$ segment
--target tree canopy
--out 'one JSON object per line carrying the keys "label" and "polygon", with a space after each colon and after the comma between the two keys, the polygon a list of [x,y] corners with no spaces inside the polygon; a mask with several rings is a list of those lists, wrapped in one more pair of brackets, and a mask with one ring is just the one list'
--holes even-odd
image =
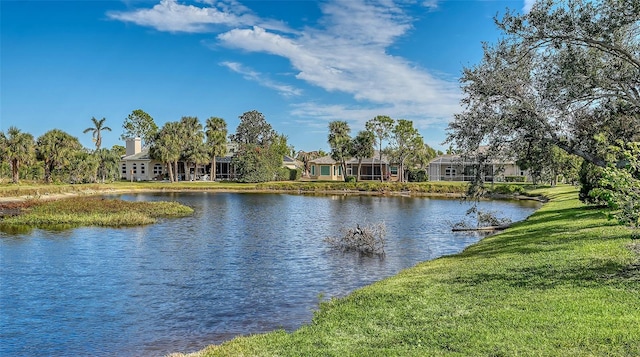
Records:
{"label": "tree canopy", "polygon": [[[493,45],[485,44],[483,61],[473,67],[464,69],[462,79],[465,109],[449,126],[448,140],[464,151],[472,151],[482,144],[487,144],[494,149],[508,148],[516,152],[526,152],[526,148],[548,142],[601,167],[607,166],[605,158],[591,140],[583,140],[585,136],[592,137],[600,131],[608,131],[611,135],[619,138],[622,121],[630,129],[626,141],[636,140],[640,125],[640,2],[633,0],[605,0],[601,1],[579,0],[544,0],[536,3],[528,14],[521,15],[511,12],[496,20],[497,26],[504,32],[504,37]],[[604,117],[597,113],[615,107],[625,116],[616,116],[613,125],[606,127],[599,125]]]}
{"label": "tree canopy", "polygon": [[20,165],[30,163],[35,156],[35,142],[33,137],[30,133],[25,133],[16,127],[13,126],[8,129],[6,138],[3,133],[0,139],[3,153],[5,160],[10,163],[12,172],[12,183],[19,183],[19,171]]}
{"label": "tree canopy", "polygon": [[[552,157],[554,146],[582,158],[589,164],[608,169],[627,170],[631,162],[623,156],[610,153],[640,140],[640,3],[636,0],[542,0],[535,3],[528,14],[509,12],[495,22],[504,35],[495,44],[483,44],[484,55],[480,63],[463,70],[462,83],[464,110],[455,116],[448,128],[447,142],[455,145],[457,150],[467,153],[475,152],[481,145],[488,145],[485,160],[506,155],[514,156],[534,169],[546,157]],[[638,172],[634,170],[636,182],[632,185],[638,185]]]}
{"label": "tree canopy", "polygon": [[[394,126],[395,121],[388,116],[379,115],[366,122],[365,126],[367,130],[373,133],[377,138],[378,143],[379,147],[379,152],[380,172],[382,172],[382,149],[383,141],[389,139],[392,130]],[[384,176],[381,176],[382,181],[384,181]]]}
{"label": "tree canopy", "polygon": [[227,151],[227,125],[224,119],[216,117],[211,117],[207,119],[205,126],[206,141],[211,163],[211,172],[212,180],[214,180],[216,175],[216,157],[220,157],[225,155]]}
{"label": "tree canopy", "polygon": [[284,155],[289,154],[289,148],[287,144],[287,136],[278,134],[266,120],[263,114],[254,110],[244,113],[240,117],[240,122],[236,130],[235,134],[231,135],[231,140],[238,144],[238,149],[233,158],[232,161],[238,180],[244,182],[258,182],[271,181],[278,177],[278,172],[282,166]]}
{"label": "tree canopy", "polygon": [[94,126],[84,129],[83,133],[91,132],[96,146],[96,151],[100,149],[102,142],[102,131],[111,131],[112,129],[104,124],[106,120],[104,117],[99,120],[94,117],[91,118],[93,125]]}
{"label": "tree canopy", "polygon": [[141,138],[143,145],[149,145],[156,134],[158,130],[158,128],[153,118],[146,112],[140,109],[137,109],[132,111],[124,121],[123,126],[124,131],[120,139],[125,140],[128,138],[134,138],[138,137]]}
{"label": "tree canopy", "polygon": [[329,123],[329,131],[328,140],[331,150],[331,157],[336,161],[340,162],[344,179],[346,180],[346,161],[352,157],[352,145],[353,143],[350,134],[351,129],[346,121],[333,121]]}
{"label": "tree canopy", "polygon": [[57,170],[61,169],[70,164],[78,151],[82,150],[82,146],[77,138],[59,129],[53,129],[40,136],[37,140],[36,152],[38,160],[44,161],[44,179],[48,183],[52,182],[52,174]]}
{"label": "tree canopy", "polygon": [[266,120],[263,114],[255,110],[243,113],[239,118],[240,122],[234,135],[232,135],[231,140],[239,144],[265,145],[269,143],[275,134],[276,134],[272,127]]}

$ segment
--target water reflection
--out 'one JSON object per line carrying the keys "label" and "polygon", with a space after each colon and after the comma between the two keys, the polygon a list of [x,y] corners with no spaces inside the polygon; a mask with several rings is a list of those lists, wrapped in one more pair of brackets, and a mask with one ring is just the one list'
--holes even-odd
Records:
{"label": "water reflection", "polygon": [[[36,229],[28,233],[0,234],[0,355],[87,355],[100,356],[123,355],[133,356],[160,355],[177,351],[194,351],[212,343],[219,343],[236,335],[261,332],[281,328],[291,330],[310,320],[320,294],[326,297],[342,296],[357,288],[392,275],[421,261],[457,252],[478,239],[475,235],[451,233],[448,222],[462,219],[468,207],[455,200],[437,200],[425,198],[362,196],[303,196],[279,194],[185,193],[157,194],[122,195],[127,200],[176,200],[193,207],[196,213],[189,218],[163,220],[154,225],[119,229],[81,228],[57,232]],[[341,228],[384,221],[388,230],[385,259],[332,251],[324,241],[326,236],[338,234]],[[530,203],[481,202],[484,209],[502,212],[514,220],[524,218],[536,207]]]}

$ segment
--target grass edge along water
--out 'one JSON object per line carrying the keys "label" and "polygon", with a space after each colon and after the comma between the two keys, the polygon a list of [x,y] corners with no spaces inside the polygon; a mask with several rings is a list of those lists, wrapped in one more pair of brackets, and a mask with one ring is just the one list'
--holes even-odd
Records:
{"label": "grass edge along water", "polygon": [[220,345],[207,347],[191,356],[390,356],[490,355],[495,356],[640,356],[640,241],[632,239],[631,230],[608,219],[602,209],[582,205],[577,198],[577,189],[568,185],[532,193],[544,194],[551,200],[526,220],[501,233],[484,239],[460,253],[421,263],[394,276],[358,290],[346,297],[322,302],[311,323],[291,333],[280,330],[269,333],[236,338]]}

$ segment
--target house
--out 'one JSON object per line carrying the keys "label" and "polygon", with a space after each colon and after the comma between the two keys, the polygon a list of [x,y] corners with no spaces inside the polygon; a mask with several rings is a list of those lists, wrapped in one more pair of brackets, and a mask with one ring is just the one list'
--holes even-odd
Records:
{"label": "house", "polygon": [[[360,180],[380,181],[383,176],[386,181],[396,181],[399,179],[398,170],[399,165],[391,164],[384,154],[381,161],[378,152],[375,152],[373,158],[363,158],[360,167]],[[342,173],[342,168],[341,163],[328,156],[317,158],[309,161],[310,171],[310,179],[316,180],[339,181],[344,181],[344,177]],[[356,177],[358,173],[358,158],[350,158],[346,163],[346,176],[351,176]]]}
{"label": "house", "polygon": [[[147,181],[168,179],[168,173],[166,165],[160,161],[152,160],[149,153],[149,148],[142,148],[140,138],[128,138],[126,141],[126,154],[120,159],[121,179],[131,181]],[[188,167],[182,162],[178,162],[178,168],[177,177],[179,181],[190,180],[209,180],[211,164],[200,166],[196,168]],[[233,171],[231,165],[231,154],[235,149],[235,145],[229,144],[227,156],[216,158],[216,179],[221,180],[229,180],[234,178]],[[189,175],[185,174],[188,169]]]}
{"label": "house", "polygon": [[309,161],[310,171],[310,178],[314,180],[339,181],[344,181],[344,177],[342,173],[342,168],[339,162],[338,162],[329,156],[324,156]]}
{"label": "house", "polygon": [[[461,155],[453,155],[449,154],[440,156],[429,162],[428,173],[430,181],[472,181],[476,176],[478,166],[478,162],[471,157],[465,157]],[[514,160],[493,160],[484,165],[482,172],[486,182],[525,181],[530,180],[530,175],[528,170],[521,169]]]}
{"label": "house", "polygon": [[290,156],[285,155],[283,158],[283,166],[293,170],[299,169],[303,169],[303,165],[304,166],[302,162]]}
{"label": "house", "polygon": [[141,138],[130,138],[126,140],[126,154],[122,157],[120,162],[121,178],[131,181],[148,181],[163,175],[165,169],[163,164],[160,162],[152,160],[150,157],[148,148],[143,149],[141,145]]}
{"label": "house", "polygon": [[[168,173],[166,165],[164,163],[151,159],[148,148],[142,147],[140,138],[130,138],[126,140],[126,154],[120,159],[121,179],[131,181],[142,181],[161,180],[168,179]],[[206,181],[211,180],[211,163],[189,167],[183,162],[179,160],[178,164],[177,177],[178,181]],[[232,180],[236,179],[235,171],[232,164],[233,155],[237,152],[237,143],[227,143],[227,152],[224,157],[216,157],[216,167],[215,180]],[[283,166],[294,169],[301,166],[300,162],[286,155],[283,159]]]}

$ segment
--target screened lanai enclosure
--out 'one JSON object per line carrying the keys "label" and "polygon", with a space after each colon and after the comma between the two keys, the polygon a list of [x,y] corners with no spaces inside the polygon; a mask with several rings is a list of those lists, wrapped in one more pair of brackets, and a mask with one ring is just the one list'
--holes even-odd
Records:
{"label": "screened lanai enclosure", "polygon": [[[529,180],[529,174],[527,170],[523,170],[514,162],[493,162],[480,166],[476,160],[458,155],[443,155],[435,159],[430,162],[428,172],[430,181],[471,181],[478,175],[483,178],[485,182],[524,181]],[[511,179],[519,176],[520,179]]]}

